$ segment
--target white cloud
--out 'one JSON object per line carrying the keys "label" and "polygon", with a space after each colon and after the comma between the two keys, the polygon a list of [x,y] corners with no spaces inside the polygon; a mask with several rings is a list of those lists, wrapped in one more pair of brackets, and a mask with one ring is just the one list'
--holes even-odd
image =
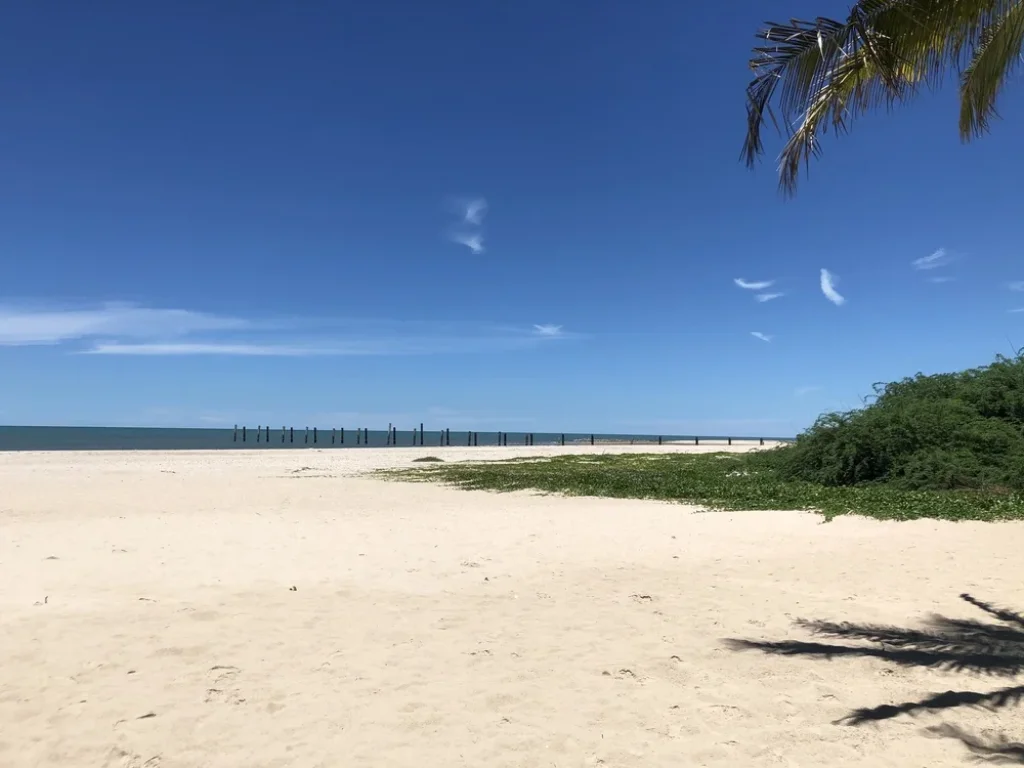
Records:
{"label": "white cloud", "polygon": [[456,232],[451,237],[452,241],[465,246],[475,255],[483,254],[485,250],[483,236],[477,233]]}
{"label": "white cloud", "polygon": [[458,227],[450,231],[448,238],[453,242],[466,246],[475,256],[484,253],[483,219],[488,210],[488,205],[485,199],[479,198],[463,198],[452,201],[453,210],[460,216],[461,221]]}
{"label": "white cloud", "polygon": [[1008,312],[1013,313],[1020,313],[1024,312],[1024,307],[1020,308],[1017,308],[1008,310]]}
{"label": "white cloud", "polygon": [[1019,292],[1024,291],[1024,281],[1016,281],[1008,283],[1008,287],[1011,291],[1015,291]]}
{"label": "white cloud", "polygon": [[826,269],[820,269],[820,283],[822,292],[828,300],[838,306],[844,305],[846,299],[838,293],[835,287],[839,280]]}
{"label": "white cloud", "polygon": [[111,343],[99,343],[84,351],[84,354],[139,356],[193,356],[210,355],[233,356],[269,356],[300,357],[326,355],[340,355],[373,354],[351,350],[295,346],[283,344],[268,344],[264,345],[240,343],[197,343],[179,342],[177,343],[147,343],[133,344]]}
{"label": "white cloud", "polygon": [[0,306],[0,346],[50,345],[81,354],[135,356],[208,356],[291,357],[384,355],[470,354],[527,349],[554,339],[580,338],[579,334],[567,334],[561,325],[507,326],[483,324],[311,318],[282,322],[267,322],[179,309],[159,309],[120,304],[107,304],[99,307],[43,310]]}
{"label": "white cloud", "polygon": [[929,270],[941,267],[949,263],[953,259],[944,248],[939,248],[930,255],[918,258],[911,262],[913,268],[917,270]]}
{"label": "white cloud", "polygon": [[955,278],[951,276],[932,276],[927,278],[928,282],[936,284],[940,284],[954,281]]}
{"label": "white cloud", "polygon": [[774,337],[757,331],[754,331],[750,333],[754,337],[765,342],[770,343]]}
{"label": "white cloud", "polygon": [[759,294],[755,297],[756,301],[763,303],[782,297],[786,294],[780,292],[778,293],[763,293]]}
{"label": "white cloud", "polygon": [[742,278],[735,278],[733,282],[739,287],[748,290],[760,291],[769,288],[774,284],[775,280],[757,281],[748,282]]}
{"label": "white cloud", "polygon": [[178,309],[153,309],[124,304],[105,304],[98,308],[67,310],[45,309],[23,309],[0,306],[0,346],[53,344],[99,336],[142,338],[175,337],[197,332],[247,329],[250,325],[246,320]]}
{"label": "white cloud", "polygon": [[464,203],[463,210],[463,223],[475,226],[481,226],[488,207],[487,201],[482,198],[478,198]]}
{"label": "white cloud", "polygon": [[103,341],[83,350],[81,354],[135,356],[228,356],[251,357],[341,357],[364,356],[408,356],[454,354],[475,354],[526,349],[548,339],[562,339],[568,336],[563,333],[507,333],[467,334],[463,336],[422,335],[405,338],[386,337],[301,343],[279,343],[199,341],[128,343]]}

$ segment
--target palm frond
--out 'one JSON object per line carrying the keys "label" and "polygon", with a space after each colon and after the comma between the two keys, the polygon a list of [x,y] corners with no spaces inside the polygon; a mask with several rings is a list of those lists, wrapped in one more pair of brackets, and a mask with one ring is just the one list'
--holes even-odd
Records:
{"label": "palm frond", "polygon": [[1024,2],[1018,2],[1007,9],[1005,13],[987,28],[973,58],[962,75],[960,88],[961,106],[959,127],[962,140],[968,140],[985,132],[989,129],[990,118],[997,115],[995,106],[998,95],[1008,76],[1019,63],[1024,45]]}
{"label": "palm frond", "polygon": [[770,23],[758,34],[772,44],[756,47],[749,65],[756,75],[747,88],[747,132],[742,155],[749,167],[765,152],[761,132],[767,118],[788,133],[788,140],[779,158],[780,187],[788,194],[794,193],[801,165],[820,153],[819,135],[831,129],[837,133],[846,131],[857,116],[883,105],[889,108],[913,97],[921,84],[936,85],[951,68],[960,71],[970,61],[987,28],[1011,7],[1019,7],[1024,0],[861,0],[853,5],[845,22],[822,18],[809,22],[794,20],[787,24]]}

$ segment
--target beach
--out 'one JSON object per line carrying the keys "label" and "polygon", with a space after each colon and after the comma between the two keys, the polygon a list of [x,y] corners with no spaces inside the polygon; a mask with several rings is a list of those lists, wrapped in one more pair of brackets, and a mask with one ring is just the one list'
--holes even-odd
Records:
{"label": "beach", "polygon": [[[428,484],[390,481],[368,474],[375,468],[407,466],[426,454],[450,461],[558,454],[728,450],[722,445],[279,450],[275,451],[0,453],[0,643],[6,662],[0,671],[0,766],[175,768],[255,766],[645,766],[962,766],[971,754],[951,728],[986,739],[1024,740],[1016,706],[967,706],[989,692],[1024,684],[1005,668],[958,665],[955,649],[936,650],[935,664],[862,632],[815,636],[801,620],[922,630],[934,614],[991,627],[1003,657],[1024,653],[1024,629],[962,597],[1024,612],[1020,562],[1024,533],[1022,523],[881,522],[852,516],[829,522],[810,512],[708,512],[693,506],[645,501],[470,492]],[[971,694],[914,706],[946,691]]]}

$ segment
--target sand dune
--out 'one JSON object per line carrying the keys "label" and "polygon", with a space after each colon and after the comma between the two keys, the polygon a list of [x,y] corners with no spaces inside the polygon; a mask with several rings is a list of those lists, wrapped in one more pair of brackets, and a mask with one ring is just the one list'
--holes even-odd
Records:
{"label": "sand dune", "polygon": [[[1024,740],[1012,689],[1002,701],[977,695],[1024,684],[1024,625],[959,598],[963,592],[1002,606],[1024,609],[1020,564],[1024,527],[1018,524],[882,523],[849,517],[824,525],[816,515],[792,512],[708,513],[665,503],[489,494],[383,481],[362,475],[369,467],[400,465],[428,453],[452,459],[551,454],[559,449],[425,449],[186,453],[0,454],[0,724],[0,766],[239,767],[244,766],[931,766],[963,766],[970,755],[949,724],[985,739]],[[832,627],[833,636],[814,636],[798,619],[889,625],[918,631],[934,613],[979,624],[932,624],[929,635]],[[573,452],[614,452],[587,446]]]}

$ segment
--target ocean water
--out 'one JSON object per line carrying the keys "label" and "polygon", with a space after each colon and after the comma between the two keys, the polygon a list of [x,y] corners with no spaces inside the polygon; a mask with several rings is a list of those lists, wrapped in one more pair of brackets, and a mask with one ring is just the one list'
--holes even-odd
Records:
{"label": "ocean water", "polygon": [[[387,430],[245,427],[222,429],[197,429],[110,427],[0,426],[0,451],[203,450],[232,449],[287,449],[385,447],[393,444]],[[729,440],[742,441],[760,440],[762,436],[746,437],[730,436],[641,435],[568,433],[478,432],[435,430],[415,431],[399,430],[391,436],[396,446],[443,446],[551,445],[568,444],[612,443],[619,444],[658,444],[659,440],[665,442],[698,440],[703,443],[725,443]],[[789,440],[785,438],[764,436],[764,441]]]}

